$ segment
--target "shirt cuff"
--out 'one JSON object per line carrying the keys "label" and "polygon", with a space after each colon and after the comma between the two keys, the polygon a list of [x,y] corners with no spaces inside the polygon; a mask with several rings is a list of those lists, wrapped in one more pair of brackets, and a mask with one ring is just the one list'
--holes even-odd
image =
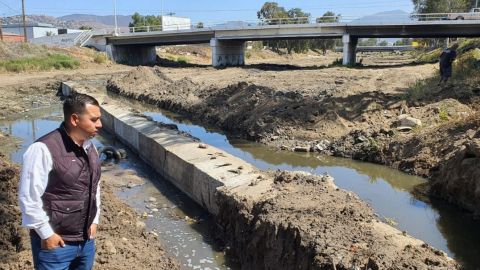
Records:
{"label": "shirt cuff", "polygon": [[95,217],[94,218],[93,222],[91,223],[96,224],[98,225],[99,223],[100,209],[97,209],[97,212]]}
{"label": "shirt cuff", "polygon": [[46,223],[40,227],[39,228],[35,228],[36,233],[37,233],[42,240],[44,240],[50,237],[55,233],[48,222]]}

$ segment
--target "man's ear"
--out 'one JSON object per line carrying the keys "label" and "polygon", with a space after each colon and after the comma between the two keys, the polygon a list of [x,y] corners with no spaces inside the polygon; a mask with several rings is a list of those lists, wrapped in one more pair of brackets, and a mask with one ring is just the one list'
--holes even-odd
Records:
{"label": "man's ear", "polygon": [[70,122],[71,126],[75,127],[78,126],[79,118],[79,116],[78,115],[74,113],[75,114],[72,114],[70,118]]}

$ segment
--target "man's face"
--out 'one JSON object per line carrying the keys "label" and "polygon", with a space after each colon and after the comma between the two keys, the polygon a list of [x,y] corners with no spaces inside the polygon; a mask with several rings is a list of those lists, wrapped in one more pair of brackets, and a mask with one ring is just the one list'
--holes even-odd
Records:
{"label": "man's face", "polygon": [[88,139],[92,138],[97,135],[98,132],[102,125],[100,118],[101,116],[100,108],[98,106],[87,104],[84,113],[80,115],[74,114],[72,116],[72,125],[81,133],[84,138],[82,139]]}

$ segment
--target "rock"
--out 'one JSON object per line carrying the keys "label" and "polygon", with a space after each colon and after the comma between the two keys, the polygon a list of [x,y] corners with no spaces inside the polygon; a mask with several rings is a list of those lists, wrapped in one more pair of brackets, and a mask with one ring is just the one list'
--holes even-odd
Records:
{"label": "rock", "polygon": [[[473,139],[475,137],[476,133],[476,131],[472,129],[470,129],[465,132],[466,136],[470,139]],[[0,137],[1,139],[1,135]]]}
{"label": "rock", "polygon": [[132,188],[137,186],[139,185],[131,182],[127,184],[127,186],[128,188]]}
{"label": "rock", "polygon": [[282,150],[289,150],[289,147],[288,147],[284,145],[283,145],[279,148]]}
{"label": "rock", "polygon": [[151,209],[152,212],[156,212],[160,211],[156,208]]}
{"label": "rock", "polygon": [[113,255],[117,253],[117,251],[114,245],[111,241],[107,240],[105,240],[103,247],[103,248],[105,252],[106,253],[110,255]]}
{"label": "rock", "polygon": [[327,144],[323,142],[323,139],[322,141],[315,145],[315,150],[319,152],[321,152],[327,149],[329,145],[329,143]]}
{"label": "rock", "polygon": [[403,115],[398,116],[397,126],[400,127],[409,127],[414,128],[412,127],[422,126],[422,124],[421,120],[414,118],[406,114],[401,114]]}
{"label": "rock", "polygon": [[480,139],[473,139],[473,140],[466,144],[467,154],[468,155],[473,156],[479,158],[480,156]]}
{"label": "rock", "polygon": [[198,146],[198,148],[205,149],[207,148],[207,145],[202,143],[201,142]]}
{"label": "rock", "polygon": [[412,129],[412,127],[402,126],[396,128],[398,129],[396,130],[404,132],[411,131]]}
{"label": "rock", "polygon": [[140,229],[142,229],[146,227],[146,224],[145,223],[141,221],[137,221],[135,224],[136,227]]}
{"label": "rock", "polygon": [[296,146],[294,149],[295,152],[308,152],[310,151],[310,147],[306,147]]}
{"label": "rock", "polygon": [[368,140],[365,136],[361,135],[355,138],[355,143],[362,143]]}
{"label": "rock", "polygon": [[149,197],[148,200],[148,202],[156,202],[156,198],[152,197]]}

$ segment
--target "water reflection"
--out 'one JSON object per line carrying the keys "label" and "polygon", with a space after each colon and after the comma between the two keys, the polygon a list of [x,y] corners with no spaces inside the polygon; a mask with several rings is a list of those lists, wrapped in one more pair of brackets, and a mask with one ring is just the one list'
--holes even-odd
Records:
{"label": "water reflection", "polygon": [[200,139],[204,142],[219,148],[252,164],[261,169],[277,169],[293,171],[305,171],[317,174],[322,174],[326,172],[333,176],[337,185],[342,188],[354,192],[371,205],[380,216],[387,217],[398,222],[397,228],[404,230],[409,234],[423,240],[433,246],[446,252],[464,264],[465,269],[478,269],[480,265],[480,223],[450,204],[435,202],[429,203],[418,200],[411,194],[414,186],[426,181],[422,178],[409,175],[383,166],[346,159],[324,156],[312,153],[299,153],[276,150],[263,145],[243,140],[228,137],[213,129],[206,129],[170,112],[143,105],[144,113],[157,121],[166,123],[177,124],[179,130],[187,132]]}

